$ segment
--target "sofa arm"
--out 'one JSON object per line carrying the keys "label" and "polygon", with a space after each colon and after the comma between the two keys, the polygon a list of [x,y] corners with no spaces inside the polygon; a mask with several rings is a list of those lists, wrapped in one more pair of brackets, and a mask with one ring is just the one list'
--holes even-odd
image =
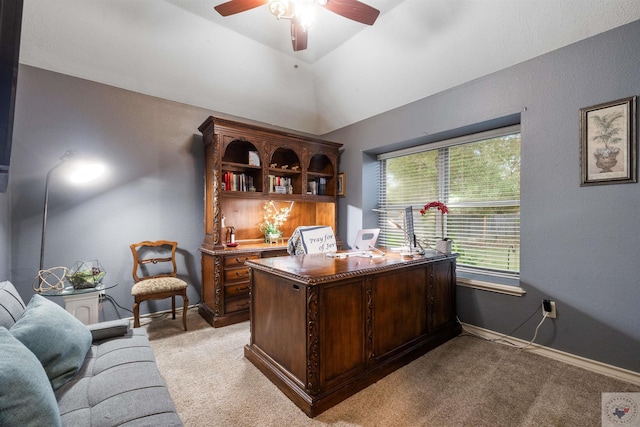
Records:
{"label": "sofa arm", "polygon": [[94,342],[100,340],[122,336],[123,336],[129,331],[130,321],[127,319],[116,320],[103,322],[92,324],[87,326],[92,335],[92,339]]}
{"label": "sofa arm", "polygon": [[25,309],[25,304],[17,291],[10,281],[4,281],[0,283],[0,326],[4,326],[5,328],[10,329],[20,317],[23,313]]}

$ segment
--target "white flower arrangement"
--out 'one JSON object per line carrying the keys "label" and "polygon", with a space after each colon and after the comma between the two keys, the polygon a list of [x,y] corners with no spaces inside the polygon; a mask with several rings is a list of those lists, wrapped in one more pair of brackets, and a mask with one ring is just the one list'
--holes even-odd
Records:
{"label": "white flower arrangement", "polygon": [[259,225],[259,229],[266,234],[277,234],[280,232],[280,228],[287,220],[292,210],[295,201],[291,201],[289,206],[278,209],[273,201],[268,201],[263,206],[264,213],[263,216],[263,221]]}

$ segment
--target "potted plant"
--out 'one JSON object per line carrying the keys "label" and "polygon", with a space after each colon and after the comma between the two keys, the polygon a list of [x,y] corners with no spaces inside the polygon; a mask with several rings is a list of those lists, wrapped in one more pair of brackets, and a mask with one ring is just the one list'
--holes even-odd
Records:
{"label": "potted plant", "polygon": [[[444,236],[445,230],[445,221],[444,215],[448,214],[449,210],[445,203],[438,201],[426,203],[420,211],[421,215],[424,216],[428,213],[429,210],[434,209],[440,212],[440,224],[441,238],[436,240],[436,251],[447,254],[451,254],[451,249],[452,241]],[[437,223],[436,228],[437,230]]]}

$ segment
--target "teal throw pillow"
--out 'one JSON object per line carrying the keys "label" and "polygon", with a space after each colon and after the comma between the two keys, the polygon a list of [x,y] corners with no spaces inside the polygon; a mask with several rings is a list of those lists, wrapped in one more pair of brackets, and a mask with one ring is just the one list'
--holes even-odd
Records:
{"label": "teal throw pillow", "polygon": [[19,341],[5,327],[0,327],[0,426],[61,426],[61,421],[58,407],[54,393],[44,369],[36,356]]}
{"label": "teal throw pillow", "polygon": [[74,376],[83,363],[92,341],[91,333],[85,325],[57,304],[37,294],[31,299],[22,315],[15,324],[11,327],[10,332],[30,350],[35,354],[42,364],[54,390],[56,390]]}

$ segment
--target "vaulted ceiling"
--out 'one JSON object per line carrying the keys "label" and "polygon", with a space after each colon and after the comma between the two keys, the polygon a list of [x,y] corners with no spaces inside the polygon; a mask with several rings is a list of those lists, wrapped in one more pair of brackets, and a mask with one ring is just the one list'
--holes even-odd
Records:
{"label": "vaulted ceiling", "polygon": [[292,51],[288,21],[276,20],[266,6],[223,18],[212,8],[225,0],[25,0],[20,63],[26,64],[146,94],[205,108],[214,112],[236,116],[312,134],[320,135],[442,91],[627,23],[640,19],[640,1],[630,0],[360,0],[382,11],[372,27],[351,21],[323,9],[318,11],[318,22],[309,31],[309,49],[297,52]]}

